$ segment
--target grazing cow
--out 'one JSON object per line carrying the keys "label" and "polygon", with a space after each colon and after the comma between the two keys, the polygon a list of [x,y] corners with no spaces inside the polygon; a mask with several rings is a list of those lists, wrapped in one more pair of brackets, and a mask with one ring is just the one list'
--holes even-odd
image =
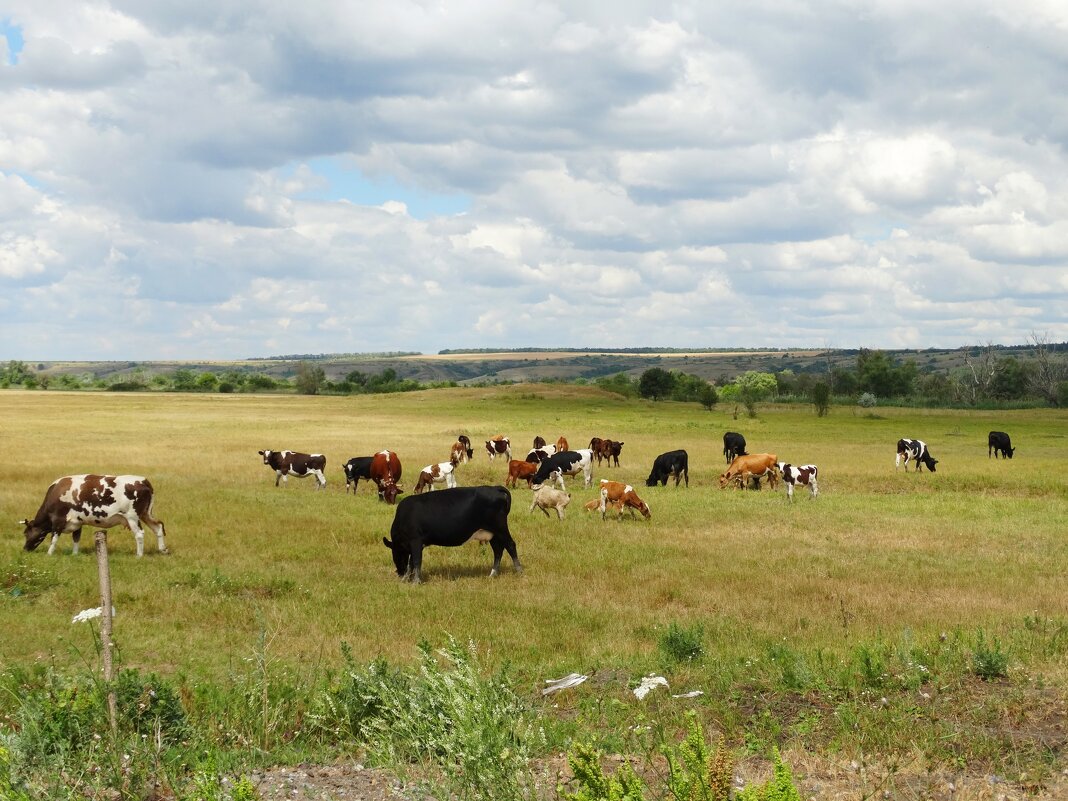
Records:
{"label": "grazing cow", "polygon": [[465,448],[468,460],[469,459],[473,458],[473,450],[470,438],[462,434],[458,436],[457,441],[461,443]]}
{"label": "grazing cow", "polygon": [[536,449],[544,447],[546,445],[546,441],[543,437],[539,436],[534,436],[532,448]]}
{"label": "grazing cow", "polygon": [[1012,459],[1014,454],[1015,448],[1011,447],[1011,440],[1007,433],[995,431],[991,431],[988,435],[988,459],[993,452],[994,458],[998,458],[999,451],[1005,458]]}
{"label": "grazing cow", "polygon": [[613,459],[616,467],[619,467],[619,455],[624,444],[622,441],[604,440],[601,447],[601,453],[611,468]]}
{"label": "grazing cow", "polygon": [[903,438],[897,442],[897,455],[895,461],[895,471],[903,463],[906,470],[909,461],[913,460],[916,465],[915,470],[921,473],[923,464],[927,466],[930,472],[936,472],[935,466],[938,460],[932,458],[924,441]]}
{"label": "grazing cow", "polygon": [[276,488],[280,481],[286,485],[289,473],[301,479],[311,475],[316,477],[316,489],[322,489],[326,484],[324,472],[326,464],[326,457],[321,454],[308,454],[286,450],[280,451],[262,450],[257,452],[263,457],[263,464],[270,466],[276,473]]}
{"label": "grazing cow", "polygon": [[532,484],[532,480],[538,468],[538,464],[527,461],[513,460],[509,462],[509,473],[505,483],[506,486],[516,487],[517,481],[520,479],[526,480],[529,489]]}
{"label": "grazing cow", "polygon": [[776,462],[776,455],[765,453],[763,454],[749,454],[737,456],[731,463],[726,472],[720,475],[719,479],[720,489],[725,488],[732,482],[737,484],[744,489],[752,477],[767,477],[773,490],[776,488],[777,479]]}
{"label": "grazing cow", "polygon": [[419,478],[413,490],[414,493],[421,493],[425,487],[432,491],[436,483],[444,483],[448,489],[456,488],[455,472],[456,462],[452,461],[429,465],[420,472]]}
{"label": "grazing cow", "polygon": [[489,457],[491,461],[498,455],[504,455],[507,460],[511,460],[511,455],[510,442],[508,438],[500,435],[498,435],[485,442],[485,446]]}
{"label": "grazing cow", "polygon": [[735,432],[726,432],[723,436],[724,447],[723,452],[728,465],[738,456],[742,456],[746,455],[746,442],[744,436]]}
{"label": "grazing cow", "polygon": [[402,465],[396,453],[388,450],[384,450],[374,455],[370,470],[370,477],[378,487],[378,499],[391,505],[396,502],[396,496],[404,491],[398,483],[402,473]]}
{"label": "grazing cow", "polygon": [[134,533],[137,557],[144,556],[144,532],[139,522],[143,522],[156,533],[158,551],[163,554],[170,553],[166,547],[164,523],[153,516],[153,489],[146,477],[130,475],[117,475],[80,474],[61,477],[51,484],[42,503],[33,520],[19,521],[25,528],[25,550],[32,551],[51,533],[48,555],[53,555],[61,532],[70,532],[73,540],[72,554],[78,554],[82,526],[109,528],[119,524],[125,525]]}
{"label": "grazing cow", "polygon": [[795,485],[808,486],[810,493],[810,500],[818,495],[818,469],[816,465],[811,464],[796,466],[783,462],[777,462],[776,467],[787,488],[788,500],[792,501]]}
{"label": "grazing cow", "polygon": [[562,434],[558,439],[556,444],[556,448],[557,452],[569,450],[569,445],[567,439]]}
{"label": "grazing cow", "polygon": [[679,485],[680,478],[684,477],[688,488],[688,453],[681,449],[664,453],[656,457],[649,476],[646,481],[646,486],[652,487],[658,484],[666,485],[669,478],[673,475],[675,479],[675,487]]}
{"label": "grazing cow", "polygon": [[550,508],[555,509],[560,520],[564,520],[564,510],[571,500],[570,494],[546,485],[541,485],[534,491],[530,511],[533,512],[535,508],[539,508],[548,518]]}
{"label": "grazing cow", "polygon": [[[599,510],[602,502],[600,495],[584,504],[584,510],[588,512],[592,511]],[[605,499],[606,509],[610,508],[616,511],[621,517],[623,507],[621,502],[614,502],[606,500]]]}
{"label": "grazing cow", "polygon": [[651,512],[648,504],[639,498],[635,492],[633,487],[622,482],[601,479],[600,506],[602,520],[605,519],[607,505],[617,505],[620,519],[624,509],[628,509],[633,517],[636,509],[647,519],[651,518]]}
{"label": "grazing cow", "polygon": [[556,448],[552,445],[547,445],[531,450],[525,458],[525,461],[536,464],[538,464],[556,453]]}
{"label": "grazing cow", "polygon": [[450,461],[458,464],[468,462],[468,457],[466,448],[461,442],[457,441],[452,447],[450,451]]}
{"label": "grazing cow", "polygon": [[358,485],[358,481],[362,478],[367,480],[371,480],[370,468],[375,456],[369,456],[365,457],[355,457],[349,460],[343,467],[346,480],[346,494],[349,490],[350,483],[352,486],[352,490],[354,494]]}
{"label": "grazing cow", "polygon": [[517,555],[516,544],[509,531],[507,520],[511,505],[511,494],[506,488],[498,486],[479,486],[451,489],[439,492],[408,496],[399,503],[391,529],[392,540],[383,537],[383,542],[391,551],[398,576],[417,584],[421,582],[422,549],[431,545],[450,547],[462,545],[483,529],[491,534],[489,541],[494,557],[490,577],[498,576],[502,554],[507,551],[517,572],[523,572]]}
{"label": "grazing cow", "polygon": [[584,477],[584,486],[589,487],[592,482],[592,465],[593,453],[588,449],[581,449],[577,451],[567,451],[555,454],[540,464],[533,480],[534,485],[539,485],[551,480],[552,472],[560,471],[556,479],[561,489],[565,489],[562,475],[575,476],[581,471]]}

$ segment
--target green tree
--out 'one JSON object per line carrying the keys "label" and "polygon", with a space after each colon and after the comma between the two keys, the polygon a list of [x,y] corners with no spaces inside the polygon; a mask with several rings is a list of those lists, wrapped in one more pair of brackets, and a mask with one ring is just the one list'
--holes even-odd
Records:
{"label": "green tree", "polygon": [[319,366],[302,360],[297,366],[294,381],[298,393],[308,395],[317,395],[324,384],[326,379],[324,370]]}
{"label": "green tree", "polygon": [[826,416],[830,410],[830,400],[831,394],[829,385],[823,382],[817,382],[812,387],[811,394],[816,410],[818,417]]}
{"label": "green tree", "polygon": [[195,383],[197,391],[206,392],[214,392],[218,385],[218,378],[213,372],[202,372],[197,377]]}
{"label": "green tree", "polygon": [[620,372],[610,376],[604,376],[597,378],[595,382],[598,387],[607,391],[616,393],[626,397],[635,397],[638,393],[638,388],[635,381],[628,376],[625,372]]}
{"label": "green tree", "polygon": [[650,368],[642,373],[639,380],[639,394],[644,398],[649,398],[655,401],[665,397],[670,396],[675,384],[675,375],[661,368]]}
{"label": "green tree", "polygon": [[173,388],[178,391],[194,391],[196,383],[196,375],[192,370],[185,368],[180,368],[174,371],[172,379]]}
{"label": "green tree", "polygon": [[706,383],[705,387],[701,391],[698,400],[706,410],[711,411],[718,402],[718,394],[716,388],[710,383]]}
{"label": "green tree", "polygon": [[765,372],[747,371],[735,379],[734,383],[737,387],[738,397],[746,408],[747,414],[751,418],[757,416],[756,407],[757,403],[766,399],[775,393],[777,385],[775,375]]}
{"label": "green tree", "polygon": [[675,381],[671,394],[671,400],[682,401],[699,402],[701,394],[705,387],[709,386],[708,381],[698,376],[684,373],[673,373]]}

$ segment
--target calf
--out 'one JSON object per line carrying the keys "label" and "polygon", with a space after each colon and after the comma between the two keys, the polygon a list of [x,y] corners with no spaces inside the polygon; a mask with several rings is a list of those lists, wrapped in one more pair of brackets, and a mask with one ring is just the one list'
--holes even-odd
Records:
{"label": "calf", "polygon": [[354,495],[360,478],[371,480],[370,468],[374,458],[372,455],[365,457],[355,457],[349,460],[342,468],[344,472],[346,480],[346,494],[351,484]]}
{"label": "calf", "polygon": [[1011,447],[1011,441],[1009,436],[1006,432],[991,431],[988,435],[988,460],[992,452],[994,458],[998,458],[999,451],[1005,458],[1012,459],[1014,454],[1015,448]]}
{"label": "calf", "polygon": [[520,479],[526,480],[529,489],[532,484],[532,480],[538,468],[537,464],[526,461],[516,460],[509,461],[509,472],[505,482],[506,486],[516,487],[517,481]]}
{"label": "calf", "polygon": [[555,509],[560,520],[564,520],[564,510],[571,500],[570,494],[543,484],[534,491],[530,511],[533,512],[535,508],[539,508],[548,517],[548,508]]}
{"label": "calf", "polygon": [[53,555],[61,532],[70,532],[73,540],[72,554],[78,554],[82,527],[86,525],[99,528],[109,528],[121,524],[126,525],[135,536],[137,557],[142,557],[144,550],[144,532],[139,522],[143,522],[156,533],[158,551],[165,554],[169,552],[165,544],[165,531],[163,522],[153,516],[154,493],[150,482],[142,476],[120,475],[79,474],[62,477],[51,484],[42,503],[33,520],[23,520],[26,551],[32,551],[51,533],[48,555]]}
{"label": "calf", "polygon": [[895,462],[895,471],[903,463],[906,470],[909,461],[913,460],[916,466],[915,470],[920,473],[924,464],[931,473],[936,472],[935,466],[938,460],[933,459],[924,441],[903,438],[897,442],[897,454]]}
{"label": "calf", "polygon": [[276,472],[276,488],[280,482],[287,484],[289,474],[302,478],[311,475],[316,478],[316,489],[322,489],[326,484],[324,472],[326,464],[326,457],[321,454],[308,454],[286,450],[280,451],[262,450],[257,452],[263,457],[263,462]]}
{"label": "calf", "polygon": [[621,482],[602,479],[600,483],[601,489],[600,508],[602,520],[606,518],[606,507],[610,504],[618,506],[620,519],[624,509],[628,509],[633,517],[636,509],[647,519],[651,518],[651,512],[648,504],[638,497],[632,486]]}
{"label": "calf", "polygon": [[462,442],[456,441],[450,450],[450,461],[458,464],[467,462],[469,457],[466,448]]}
{"label": "calf", "polygon": [[396,453],[388,450],[384,450],[374,455],[370,470],[370,478],[377,484],[379,500],[391,505],[395,503],[397,495],[404,491],[399,484],[402,472],[402,465]]}
{"label": "calf", "polygon": [[737,456],[731,463],[726,472],[720,475],[719,479],[720,489],[725,488],[731,483],[736,483],[743,489],[752,477],[767,477],[772,489],[776,488],[777,481],[776,458],[774,454],[764,454],[749,454]]}
{"label": "calf", "polygon": [[510,442],[508,438],[500,435],[498,435],[490,440],[485,441],[485,446],[489,457],[491,461],[498,455],[504,455],[506,459],[511,460],[511,455]]}
{"label": "calf", "polygon": [[608,463],[610,468],[614,459],[615,466],[619,468],[619,456],[624,443],[621,441],[606,440],[602,442],[601,451],[604,458]]}
{"label": "calf", "polygon": [[649,476],[646,481],[646,486],[652,487],[658,484],[666,485],[669,478],[673,475],[675,479],[675,487],[679,485],[680,478],[684,477],[688,488],[688,453],[682,449],[660,454],[655,460]]}
{"label": "calf", "polygon": [[421,493],[426,487],[432,492],[436,483],[444,483],[448,489],[456,488],[455,471],[456,463],[451,461],[426,466],[420,473],[419,479],[413,490],[414,493]]}
{"label": "calf", "polygon": [[810,500],[818,495],[818,469],[816,465],[811,464],[796,466],[783,462],[777,462],[776,467],[787,488],[788,500],[792,501],[795,485],[808,486],[810,493]]}
{"label": "calf", "polygon": [[568,451],[557,453],[540,463],[533,480],[534,485],[540,485],[551,479],[554,472],[559,472],[556,478],[561,489],[564,489],[563,475],[573,476],[581,472],[584,477],[584,486],[589,486],[592,482],[592,452],[588,448],[577,451]]}
{"label": "calf", "polygon": [[431,545],[450,547],[462,545],[483,529],[491,534],[489,541],[494,557],[490,577],[498,576],[502,554],[507,551],[517,572],[522,572],[515,542],[509,531],[507,520],[511,505],[511,494],[506,488],[498,486],[480,486],[451,489],[439,492],[408,496],[399,503],[391,529],[392,541],[384,537],[382,543],[391,550],[397,574],[404,579],[421,584],[422,549]]}
{"label": "calf", "polygon": [[723,453],[728,466],[737,456],[742,456],[746,455],[746,442],[744,436],[735,432],[726,432],[723,436],[724,447]]}

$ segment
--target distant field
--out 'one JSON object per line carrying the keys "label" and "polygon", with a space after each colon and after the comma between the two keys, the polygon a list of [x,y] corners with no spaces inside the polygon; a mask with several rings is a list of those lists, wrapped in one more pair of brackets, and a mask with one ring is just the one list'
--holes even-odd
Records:
{"label": "distant field", "polygon": [[[414,660],[418,641],[440,642],[446,632],[484,644],[493,663],[508,661],[529,679],[620,666],[635,672],[655,667],[657,640],[669,623],[704,625],[712,660],[747,660],[776,642],[835,655],[875,637],[932,637],[943,631],[1002,631],[1030,615],[1068,615],[1068,415],[1063,411],[970,412],[879,409],[873,419],[839,407],[821,420],[808,407],[764,406],[754,421],[693,405],[629,401],[586,387],[527,385],[488,389],[451,389],[390,396],[336,397],[0,392],[4,463],[0,485],[0,518],[9,521],[1,576],[30,576],[24,596],[0,595],[0,662],[80,664],[89,641],[70,621],[72,614],[99,603],[90,531],[83,538],[83,555],[72,559],[67,535],[56,557],[22,551],[21,518],[33,515],[49,483],[62,474],[93,471],[144,473],[154,482],[173,555],[158,557],[148,535],[144,560],[134,558],[132,535],[116,528],[110,536],[118,637],[127,664],[214,678],[243,663],[265,633],[272,658],[301,671],[336,661],[340,641],[349,642],[358,659]],[[340,467],[346,459],[388,447],[400,454],[408,489],[422,465],[443,459],[461,431],[476,443],[475,461],[459,468],[459,484],[502,483],[507,467],[477,449],[498,431],[510,436],[520,459],[536,434],[584,447],[593,435],[623,440],[622,467],[593,473],[632,482],[651,506],[654,519],[603,523],[580,508],[595,493],[572,482],[573,503],[564,522],[529,513],[528,490],[516,490],[510,522],[527,574],[517,578],[506,558],[501,579],[487,579],[491,553],[475,545],[426,553],[422,588],[399,583],[383,544],[394,513],[365,486],[346,496]],[[787,505],[783,493],[719,491],[723,431],[744,432],[751,452],[771,451],[792,463],[816,462],[821,470],[821,498]],[[281,490],[256,452],[265,448],[325,452],[329,485],[323,493],[294,478]],[[681,446],[690,452],[691,487],[646,489],[643,483],[655,455]],[[901,435],[925,439],[939,462],[936,474],[894,472],[894,444]],[[1012,462],[987,459],[986,432],[993,428],[1009,431],[1019,451]],[[1064,665],[1043,666],[1064,681]],[[702,667],[688,673],[699,686]]]}
{"label": "distant field", "polygon": [[631,353],[587,351],[577,352],[546,351],[538,352],[515,352],[457,353],[418,355],[402,357],[407,360],[464,361],[526,360],[537,361],[550,361],[594,357],[607,357],[625,360],[629,358],[647,360],[651,358],[679,359],[702,358],[770,357],[781,358],[787,355],[793,357],[812,357],[824,352],[819,350],[763,351],[740,351],[704,352]]}

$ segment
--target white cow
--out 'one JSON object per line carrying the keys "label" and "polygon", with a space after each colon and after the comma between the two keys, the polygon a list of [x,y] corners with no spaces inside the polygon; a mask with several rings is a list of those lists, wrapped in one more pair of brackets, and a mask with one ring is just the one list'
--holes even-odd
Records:
{"label": "white cow", "polygon": [[550,508],[555,509],[560,520],[564,520],[564,510],[571,500],[570,494],[542,484],[533,493],[533,498],[530,510],[532,512],[539,507],[548,518]]}
{"label": "white cow", "polygon": [[413,493],[420,493],[425,487],[432,491],[435,484],[445,483],[446,488],[451,489],[456,487],[455,470],[457,462],[451,461],[426,466],[421,472]]}

